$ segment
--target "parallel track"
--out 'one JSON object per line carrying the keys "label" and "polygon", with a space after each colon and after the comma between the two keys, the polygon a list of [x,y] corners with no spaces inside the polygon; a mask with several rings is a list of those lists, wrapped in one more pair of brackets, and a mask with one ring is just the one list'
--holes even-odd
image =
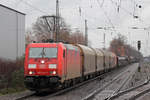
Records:
{"label": "parallel track", "polygon": [[[145,81],[144,83],[132,88],[126,90],[118,93],[119,94],[116,94],[110,98],[110,100],[114,100],[120,97],[130,93],[130,92],[135,91],[138,89],[139,89],[147,85],[149,85],[150,80]],[[132,95],[134,96],[129,97],[128,100],[134,100],[138,98],[146,93],[150,92],[150,88],[144,90],[140,92],[137,92],[139,93]]]}
{"label": "parallel track", "polygon": [[[115,82],[119,80],[119,77],[123,76],[124,74],[129,72],[130,71],[125,71],[121,73],[114,78],[108,83],[101,88],[98,89],[93,92],[81,100],[90,100],[94,99],[95,96],[99,93],[100,93],[106,88]],[[125,80],[124,80],[122,84],[116,89],[115,90],[112,94],[105,98],[105,100],[110,100],[112,96],[119,92],[123,86],[127,83],[131,76],[130,76]]]}

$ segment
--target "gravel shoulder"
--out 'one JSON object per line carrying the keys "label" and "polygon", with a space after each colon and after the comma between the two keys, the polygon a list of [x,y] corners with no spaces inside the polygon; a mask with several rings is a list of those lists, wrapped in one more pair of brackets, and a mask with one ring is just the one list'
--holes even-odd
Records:
{"label": "gravel shoulder", "polygon": [[[149,62],[144,62],[145,61],[141,62],[140,66],[141,65],[141,71],[139,76],[139,78],[138,78],[140,81],[138,83],[140,83],[141,81],[144,81],[148,79],[150,79],[150,61]],[[148,92],[137,99],[137,100],[150,100],[150,92]],[[148,88],[150,88],[150,83],[149,83],[149,87]],[[143,76],[143,77],[140,77]],[[140,76],[140,75],[142,75]],[[137,83],[137,82],[136,82]]]}
{"label": "gravel shoulder", "polygon": [[24,96],[32,94],[34,92],[32,92],[28,90],[25,90],[27,91],[17,93],[11,94],[0,96],[0,100],[15,100],[20,97],[24,97]]}

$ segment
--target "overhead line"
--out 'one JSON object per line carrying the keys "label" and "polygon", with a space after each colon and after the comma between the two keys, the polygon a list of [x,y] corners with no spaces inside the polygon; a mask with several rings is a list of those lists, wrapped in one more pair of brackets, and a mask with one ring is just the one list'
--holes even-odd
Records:
{"label": "overhead line", "polygon": [[35,10],[45,14],[49,14],[48,13],[32,5],[24,0],[19,0],[22,2],[32,8],[35,9]]}
{"label": "overhead line", "polygon": [[111,20],[108,16],[104,9],[102,8],[99,2],[99,0],[97,0],[98,4],[102,10],[105,16],[108,20],[112,27],[114,31],[115,33],[116,31],[116,30]]}
{"label": "overhead line", "polygon": [[19,0],[18,2],[12,1],[10,2],[14,2],[12,3],[16,6],[15,7],[19,5],[21,3],[22,3],[30,7],[31,8],[32,8],[37,11],[45,14],[49,14],[48,13],[36,7],[29,3],[24,0]]}
{"label": "overhead line", "polygon": [[[134,14],[128,11],[124,8],[123,9],[120,5],[120,8],[130,15],[133,16]],[[113,3],[111,4],[116,4],[114,5],[118,6],[116,1],[115,3],[113,0],[109,0]]]}
{"label": "overhead line", "polygon": [[96,1],[99,3],[100,7],[102,7],[104,3],[104,0],[102,0],[102,3],[100,4],[99,0]]}
{"label": "overhead line", "polygon": [[[120,6],[121,9],[125,11],[125,12],[133,17],[134,17],[134,14],[130,12],[124,8]],[[118,6],[117,3],[112,0],[109,0],[113,3],[111,4],[116,4],[114,5]],[[137,18],[138,20],[144,23],[144,22],[141,18]]]}
{"label": "overhead line", "polygon": [[[88,17],[86,19],[88,19],[90,22],[94,27],[95,23],[92,20],[99,19],[95,17],[93,18],[92,16],[87,16],[86,13],[83,12],[83,8],[81,7],[82,8],[82,13],[80,17],[82,18],[85,19],[85,17],[83,15],[84,15]],[[104,11],[105,12],[105,16],[107,16],[107,19],[109,19],[109,22],[108,23],[111,24],[112,27],[114,32],[115,31],[116,32],[116,30],[114,29],[115,28],[108,16],[107,16],[107,13]],[[102,7],[104,3],[104,1],[101,3],[98,1],[100,3],[101,6],[100,7]],[[91,19],[93,19],[91,20]],[[96,28],[95,29],[96,29]]]}
{"label": "overhead line", "polygon": [[14,5],[18,6],[23,0],[20,0]]}

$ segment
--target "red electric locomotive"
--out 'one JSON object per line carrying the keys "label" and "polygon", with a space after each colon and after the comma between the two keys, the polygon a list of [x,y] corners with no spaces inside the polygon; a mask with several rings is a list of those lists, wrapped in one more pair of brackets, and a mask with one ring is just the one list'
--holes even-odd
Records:
{"label": "red electric locomotive", "polygon": [[[80,50],[75,46],[67,44],[65,45],[61,43],[32,43],[27,46],[25,54],[25,66],[24,68],[25,84],[27,88],[34,91],[38,91],[42,89],[52,89],[57,87],[62,86],[62,83],[65,83],[66,80],[70,80],[74,78],[80,77],[81,75],[80,70],[81,72],[80,59]],[[70,67],[67,67],[68,66]]]}

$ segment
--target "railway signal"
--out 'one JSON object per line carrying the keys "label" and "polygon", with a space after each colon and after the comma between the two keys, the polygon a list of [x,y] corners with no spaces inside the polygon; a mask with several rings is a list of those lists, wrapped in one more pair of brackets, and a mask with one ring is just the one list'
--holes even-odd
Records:
{"label": "railway signal", "polygon": [[138,49],[138,52],[141,48],[141,41],[138,41],[137,45]]}

